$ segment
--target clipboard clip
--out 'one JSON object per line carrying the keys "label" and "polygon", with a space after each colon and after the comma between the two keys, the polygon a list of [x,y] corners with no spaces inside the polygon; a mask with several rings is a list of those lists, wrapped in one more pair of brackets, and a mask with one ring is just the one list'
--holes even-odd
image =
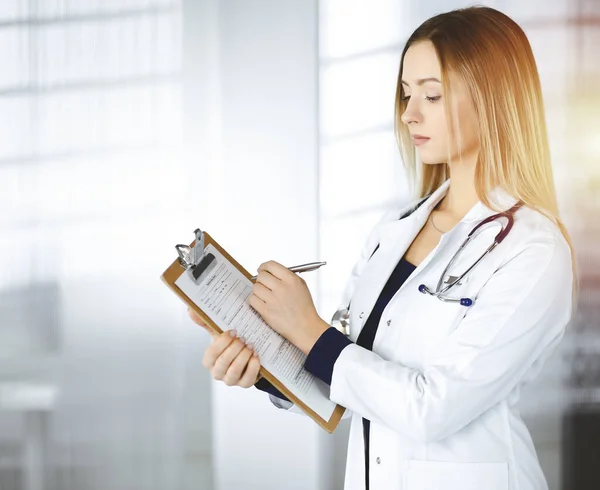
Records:
{"label": "clipboard clip", "polygon": [[216,265],[216,257],[211,253],[205,253],[204,246],[204,233],[198,228],[194,231],[195,237],[195,241],[192,247],[182,244],[175,245],[179,258],[179,263],[189,274],[193,281],[197,284],[201,281],[201,277],[207,275]]}

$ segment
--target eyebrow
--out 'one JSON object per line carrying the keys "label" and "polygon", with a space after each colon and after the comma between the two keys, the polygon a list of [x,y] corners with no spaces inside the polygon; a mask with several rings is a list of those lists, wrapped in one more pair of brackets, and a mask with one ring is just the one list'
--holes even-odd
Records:
{"label": "eyebrow", "polygon": [[[434,77],[430,77],[428,78],[418,79],[416,84],[420,86],[421,85],[426,82],[433,81],[440,83],[442,82],[438,79]],[[409,85],[406,81],[402,80],[401,79],[401,83],[408,86]]]}

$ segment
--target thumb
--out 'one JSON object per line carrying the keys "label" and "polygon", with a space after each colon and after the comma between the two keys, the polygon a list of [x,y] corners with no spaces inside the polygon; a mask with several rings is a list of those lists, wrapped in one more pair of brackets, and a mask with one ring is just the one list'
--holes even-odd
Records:
{"label": "thumb", "polygon": [[188,313],[190,317],[195,323],[199,325],[203,328],[214,338],[218,336],[207,324],[205,320],[194,310],[192,308],[188,307]]}

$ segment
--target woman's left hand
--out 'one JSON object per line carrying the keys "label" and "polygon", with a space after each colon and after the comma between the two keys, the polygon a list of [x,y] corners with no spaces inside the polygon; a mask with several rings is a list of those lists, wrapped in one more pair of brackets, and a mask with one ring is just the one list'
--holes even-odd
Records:
{"label": "woman's left hand", "polygon": [[309,290],[304,280],[284,266],[274,261],[268,261],[259,266],[256,280],[247,301],[261,316],[270,327],[300,349],[307,354],[320,336],[329,326],[318,315]]}

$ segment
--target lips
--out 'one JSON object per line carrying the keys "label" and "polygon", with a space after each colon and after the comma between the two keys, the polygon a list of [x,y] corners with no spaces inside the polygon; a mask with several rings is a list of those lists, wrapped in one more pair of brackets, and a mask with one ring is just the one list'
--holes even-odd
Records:
{"label": "lips", "polygon": [[417,146],[419,146],[426,143],[430,138],[420,135],[415,135],[417,134],[413,135],[412,134],[414,144]]}

